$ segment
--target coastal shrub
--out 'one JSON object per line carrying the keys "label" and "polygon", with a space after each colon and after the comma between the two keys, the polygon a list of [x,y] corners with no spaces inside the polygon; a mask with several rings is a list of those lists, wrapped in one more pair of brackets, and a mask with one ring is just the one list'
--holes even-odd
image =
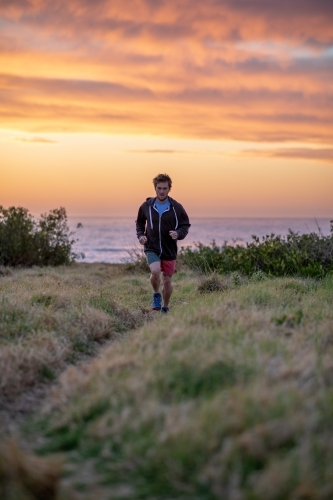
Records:
{"label": "coastal shrub", "polygon": [[254,235],[251,242],[243,246],[238,244],[234,246],[224,243],[220,248],[213,239],[211,246],[198,243],[193,247],[182,247],[180,252],[181,260],[192,269],[202,274],[239,272],[249,276],[255,275],[256,277],[297,275],[307,277],[322,277],[329,273],[333,273],[333,219],[331,222],[330,235],[324,236],[318,226],[318,232],[312,232],[308,234],[300,234],[289,229],[287,236],[283,237],[273,233],[260,238]]}
{"label": "coastal shrub", "polygon": [[[67,220],[67,216],[65,208],[53,209],[48,213],[42,214],[40,220],[36,221],[26,208],[20,207],[10,207],[7,209],[0,205],[0,265],[5,266],[18,267],[16,266],[29,267],[34,265],[45,266],[50,265],[54,266],[68,264],[73,261],[78,256],[73,252],[72,247],[75,241],[72,237],[74,233],[70,231]],[[82,225],[78,223],[78,228]]]}
{"label": "coastal shrub", "polygon": [[126,271],[142,273],[146,273],[149,269],[146,259],[143,246],[139,245],[127,250],[128,257],[124,259],[125,267]]}
{"label": "coastal shrub", "polygon": [[228,287],[223,283],[218,274],[214,273],[201,277],[201,279],[198,288],[199,293],[204,294],[204,293],[221,292],[225,291]]}

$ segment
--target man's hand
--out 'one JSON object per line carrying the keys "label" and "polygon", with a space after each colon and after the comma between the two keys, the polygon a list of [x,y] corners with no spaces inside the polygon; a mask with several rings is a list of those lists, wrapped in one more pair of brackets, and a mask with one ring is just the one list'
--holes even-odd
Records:
{"label": "man's hand", "polygon": [[170,232],[169,230],[169,235],[170,235],[172,239],[176,240],[178,238],[178,234],[177,231],[173,230],[171,230]]}
{"label": "man's hand", "polygon": [[141,236],[139,239],[139,243],[142,245],[144,245],[147,241],[147,237],[145,236]]}

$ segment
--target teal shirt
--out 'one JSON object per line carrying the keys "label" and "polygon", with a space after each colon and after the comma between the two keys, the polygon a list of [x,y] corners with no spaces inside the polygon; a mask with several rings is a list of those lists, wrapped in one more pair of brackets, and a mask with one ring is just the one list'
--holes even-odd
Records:
{"label": "teal shirt", "polygon": [[170,202],[168,198],[164,203],[161,203],[156,200],[155,201],[154,206],[157,210],[158,211],[160,216],[167,210],[168,210],[170,206]]}

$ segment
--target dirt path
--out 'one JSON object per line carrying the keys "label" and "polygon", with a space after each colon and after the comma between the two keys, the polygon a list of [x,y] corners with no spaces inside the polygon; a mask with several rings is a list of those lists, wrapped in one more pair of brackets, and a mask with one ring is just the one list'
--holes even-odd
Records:
{"label": "dirt path", "polygon": [[[4,398],[0,398],[0,439],[18,436],[20,428],[28,417],[38,413],[44,402],[51,387],[57,384],[57,379],[53,381],[40,382],[36,384],[17,396],[13,399]],[[89,364],[99,357],[106,347],[114,343],[114,340],[107,340],[102,343],[97,344],[93,354],[78,354],[74,367]],[[74,365],[68,362],[58,375],[58,377],[70,366]]]}

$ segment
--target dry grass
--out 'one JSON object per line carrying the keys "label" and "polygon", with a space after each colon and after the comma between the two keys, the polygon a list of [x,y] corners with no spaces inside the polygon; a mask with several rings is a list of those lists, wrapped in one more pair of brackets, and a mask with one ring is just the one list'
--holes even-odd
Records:
{"label": "dry grass", "polygon": [[[124,274],[123,266],[111,265],[89,265],[81,264],[57,269],[35,269],[1,272],[0,285],[0,396],[12,399],[38,382],[53,379],[62,371],[67,363],[76,362],[84,355],[94,354],[99,343],[116,338],[128,330],[142,325],[150,316],[143,311],[150,298],[146,275],[135,276],[135,285],[131,288],[130,284],[133,279],[129,274]],[[140,297],[136,294],[133,301],[129,299],[135,288],[140,290]]]}
{"label": "dry grass", "polygon": [[54,458],[50,460],[46,460],[38,457],[30,453],[23,452],[14,440],[8,440],[1,443],[0,448],[0,491],[2,500],[56,500],[59,489],[59,481],[62,463],[60,458]]}
{"label": "dry grass", "polygon": [[[122,265],[92,264],[79,264],[68,267],[52,268],[36,268],[24,270],[11,270],[7,268],[1,268],[0,281],[0,398],[12,400],[36,384],[54,380],[69,363],[77,363],[96,353],[102,343],[120,338],[125,333],[150,321],[154,316],[150,310],[151,292],[147,273],[138,273]],[[187,290],[183,288],[181,273],[177,274],[175,280],[177,284],[173,299],[173,304],[182,303],[184,292],[188,295],[195,292],[191,279],[187,280]]]}
{"label": "dry grass", "polygon": [[[40,415],[23,435],[36,443],[35,450],[48,456],[60,453],[64,461],[58,495],[59,499],[69,499],[74,493],[79,500],[140,498],[144,499],[265,500],[331,500],[333,496],[333,441],[332,436],[333,402],[333,277],[320,281],[292,278],[269,280],[255,279],[242,282],[231,277],[223,289],[204,295],[197,290],[198,284],[192,275],[183,270],[175,278],[174,307],[169,315],[151,323],[132,319],[146,316],[143,311],[151,298],[146,276],[120,274],[112,283],[117,283],[118,295],[113,298],[123,315],[121,324],[126,326],[128,333],[110,346],[90,364],[67,367],[51,390]],[[109,331],[110,321],[119,321],[112,298],[112,285],[104,286],[101,298],[93,281],[105,279],[96,275],[97,269],[87,269],[86,276],[74,268],[64,278],[72,288],[76,279],[81,289],[71,296],[71,306],[54,310],[69,314],[84,336]],[[85,279],[91,279],[93,291],[86,286]],[[74,313],[79,307],[79,318]]]}

